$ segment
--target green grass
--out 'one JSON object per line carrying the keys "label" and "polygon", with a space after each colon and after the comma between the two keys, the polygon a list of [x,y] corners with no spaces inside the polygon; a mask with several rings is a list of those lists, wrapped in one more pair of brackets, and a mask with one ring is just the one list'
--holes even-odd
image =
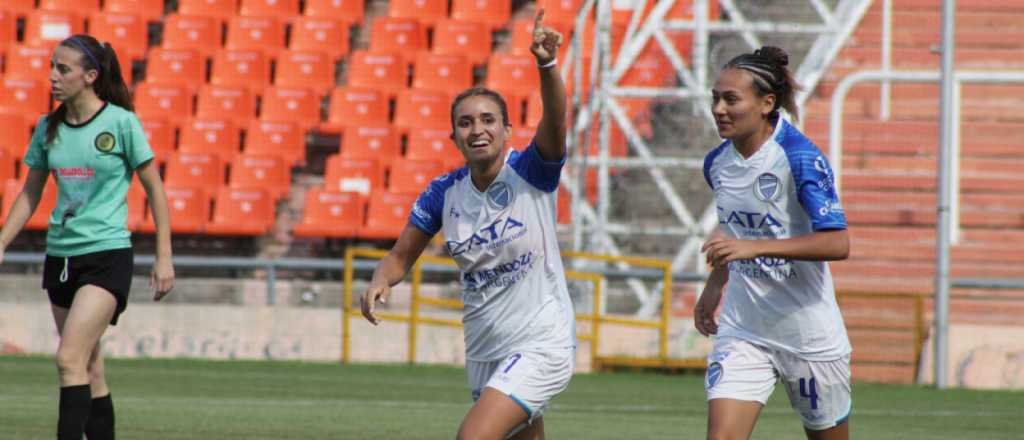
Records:
{"label": "green grass", "polygon": [[[117,411],[118,437],[122,439],[450,439],[470,404],[463,371],[455,367],[317,364],[282,362],[227,362],[184,360],[109,360],[107,368]],[[556,398],[544,419],[549,439],[703,439],[706,413],[701,375],[619,374],[577,374],[566,392]],[[937,391],[922,387],[858,384],[854,388],[854,410],[851,427],[854,439],[1022,439],[1019,423],[1024,415],[1024,392]],[[54,438],[57,401],[56,373],[51,359],[38,357],[0,357],[0,439],[50,439]],[[799,418],[790,409],[783,389],[779,385],[757,424],[754,439],[803,439]]]}

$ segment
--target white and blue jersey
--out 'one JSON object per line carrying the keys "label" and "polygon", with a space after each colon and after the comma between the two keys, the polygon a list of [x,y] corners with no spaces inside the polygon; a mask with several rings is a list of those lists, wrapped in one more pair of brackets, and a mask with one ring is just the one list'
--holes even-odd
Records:
{"label": "white and blue jersey", "polygon": [[[728,140],[705,156],[704,175],[714,194],[720,228],[730,236],[741,239],[783,239],[802,236],[818,231],[847,229],[846,218],[834,186],[834,177],[829,164],[819,149],[797,129],[780,118],[771,137],[750,158],[744,158]],[[823,261],[801,261],[784,258],[758,257],[751,260],[734,261],[729,264],[729,278],[721,311],[718,336],[735,337],[761,345],[785,350],[810,361],[834,360],[850,353],[851,349],[841,314],[836,301],[832,277],[827,263]]]}
{"label": "white and blue jersey", "polygon": [[441,230],[449,252],[459,267],[462,286],[464,336],[468,360],[484,362],[502,359],[516,352],[567,348],[575,346],[575,326],[574,313],[567,287],[556,234],[556,198],[560,174],[565,160],[547,161],[542,159],[535,144],[531,144],[524,152],[510,151],[500,172],[485,192],[481,192],[474,185],[465,167],[435,179],[416,201],[410,214],[410,223],[431,237]]}

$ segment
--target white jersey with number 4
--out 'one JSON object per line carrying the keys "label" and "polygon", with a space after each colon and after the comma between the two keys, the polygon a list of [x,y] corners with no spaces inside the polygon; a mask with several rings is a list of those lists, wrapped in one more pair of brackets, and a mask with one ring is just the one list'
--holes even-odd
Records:
{"label": "white jersey with number 4", "polygon": [[574,311],[569,297],[556,235],[556,198],[560,173],[565,161],[543,161],[535,144],[531,144],[524,152],[510,151],[500,172],[485,192],[481,192],[473,185],[469,172],[465,167],[435,179],[417,200],[410,214],[410,223],[431,236],[442,230],[448,251],[460,269],[464,307],[463,323],[467,360],[490,361],[502,359],[516,352],[573,347],[575,343]]}
{"label": "white jersey with number 4", "polygon": [[[704,164],[705,177],[714,194],[720,228],[732,237],[749,240],[794,238],[818,231],[847,229],[846,218],[834,187],[834,177],[828,162],[819,149],[793,126],[780,118],[771,137],[750,158],[743,158],[729,140],[707,154]],[[851,349],[841,314],[836,302],[832,277],[827,263],[822,261],[802,261],[770,257],[760,257],[750,260],[734,261],[729,264],[729,278],[720,315],[719,336],[735,337],[758,344],[785,350],[807,360],[833,360],[850,353]]]}

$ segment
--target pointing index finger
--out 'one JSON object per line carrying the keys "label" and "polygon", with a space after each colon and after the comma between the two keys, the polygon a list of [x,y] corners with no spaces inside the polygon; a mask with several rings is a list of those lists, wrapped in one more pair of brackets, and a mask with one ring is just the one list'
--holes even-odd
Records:
{"label": "pointing index finger", "polygon": [[536,31],[542,29],[543,25],[543,19],[545,12],[543,8],[539,8],[539,9],[535,17],[535,25],[534,30]]}

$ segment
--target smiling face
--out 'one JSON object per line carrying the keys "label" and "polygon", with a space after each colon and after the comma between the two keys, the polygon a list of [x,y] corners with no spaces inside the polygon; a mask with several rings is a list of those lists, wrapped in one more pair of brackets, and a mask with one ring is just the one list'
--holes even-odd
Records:
{"label": "smiling face", "polygon": [[760,96],[755,89],[751,73],[741,69],[730,68],[722,71],[712,91],[712,111],[720,138],[736,141],[748,138],[761,130],[765,124],[769,124],[768,117],[774,108],[775,94]]}
{"label": "smiling face", "polygon": [[85,90],[92,90],[92,86],[99,73],[94,69],[86,70],[83,65],[83,54],[77,50],[64,45],[59,45],[54,51],[51,60],[51,66],[49,78],[51,85],[51,92],[54,99],[61,102],[72,100]]}
{"label": "smiling face", "polygon": [[504,124],[501,108],[495,100],[487,96],[477,95],[465,98],[456,107],[453,115],[454,123],[452,138],[468,163],[475,168],[482,166],[487,167],[504,153],[506,139],[511,135],[511,127]]}

